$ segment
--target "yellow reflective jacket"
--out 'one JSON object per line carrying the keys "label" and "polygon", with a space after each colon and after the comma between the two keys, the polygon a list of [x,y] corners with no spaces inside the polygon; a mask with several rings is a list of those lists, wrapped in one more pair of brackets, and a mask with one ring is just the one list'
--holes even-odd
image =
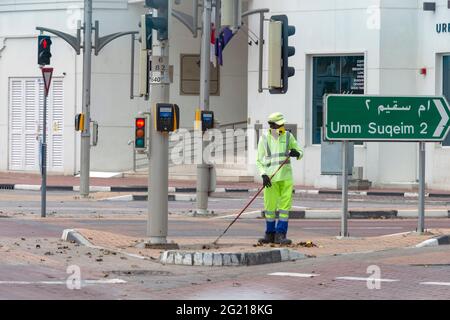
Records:
{"label": "yellow reflective jacket", "polygon": [[[258,144],[258,150],[256,163],[261,175],[267,175],[270,177],[284,161],[288,155],[290,150],[295,149],[300,153],[299,161],[303,156],[303,150],[298,144],[294,136],[288,131],[280,134],[276,140],[269,131],[269,132],[262,136]],[[272,181],[280,181],[293,180],[292,173],[292,168],[289,160],[278,172],[272,179]]]}

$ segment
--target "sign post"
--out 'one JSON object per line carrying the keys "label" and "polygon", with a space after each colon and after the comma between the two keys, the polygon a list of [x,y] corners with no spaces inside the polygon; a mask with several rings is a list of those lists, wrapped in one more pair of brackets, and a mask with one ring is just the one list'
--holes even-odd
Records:
{"label": "sign post", "polygon": [[425,229],[425,142],[419,142],[419,198],[418,221],[418,226],[417,233],[424,233]]}
{"label": "sign post", "polygon": [[41,174],[42,178],[41,189],[41,217],[46,217],[46,205],[47,173],[47,99],[49,91],[52,78],[53,68],[47,67],[41,67],[44,83],[44,94],[43,117],[43,122],[41,152]]}
{"label": "sign post", "polygon": [[342,218],[341,236],[347,236],[347,206],[348,190],[346,170],[346,148],[349,141],[419,142],[419,194],[418,225],[417,232],[421,233],[425,232],[425,142],[440,142],[445,139],[450,128],[450,112],[449,105],[445,97],[427,96],[379,96],[357,95],[325,95],[324,100],[324,136],[327,141],[344,141],[343,154],[344,168],[342,186],[343,213]]}
{"label": "sign post", "polygon": [[349,151],[348,145],[349,145],[348,141],[343,141],[342,152],[342,205],[341,228],[341,232],[340,237],[349,237],[348,230],[348,155]]}

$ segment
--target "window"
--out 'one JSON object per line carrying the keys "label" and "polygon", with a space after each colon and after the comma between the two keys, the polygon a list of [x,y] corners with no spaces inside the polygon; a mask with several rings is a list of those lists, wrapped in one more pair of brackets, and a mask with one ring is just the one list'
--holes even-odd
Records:
{"label": "window", "polygon": [[[312,144],[321,144],[322,138],[323,114],[323,98],[324,94],[364,94],[364,56],[322,56],[313,58],[313,96],[312,107],[313,111],[312,136]],[[354,144],[363,144],[361,142]]]}
{"label": "window", "polygon": [[[180,95],[200,95],[200,55],[190,54],[182,54],[180,57],[181,62],[180,65],[180,71],[181,76],[180,83]],[[215,96],[220,96],[220,83],[219,66],[214,67],[214,66],[211,62],[210,75],[210,95]]]}
{"label": "window", "polygon": [[[450,56],[444,56],[443,59],[443,94],[449,102],[450,100]],[[450,133],[442,143],[442,146],[450,146]]]}

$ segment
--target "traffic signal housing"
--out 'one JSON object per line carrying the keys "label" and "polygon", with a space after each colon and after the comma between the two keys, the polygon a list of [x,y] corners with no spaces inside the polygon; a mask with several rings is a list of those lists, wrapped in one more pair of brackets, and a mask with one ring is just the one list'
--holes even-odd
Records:
{"label": "traffic signal housing", "polygon": [[146,149],[147,145],[146,144],[146,120],[148,120],[144,117],[136,117],[135,120],[135,149],[139,151],[140,150],[142,151]]}
{"label": "traffic signal housing", "polygon": [[153,18],[152,14],[146,14],[141,16],[141,20],[139,24],[140,30],[141,31],[140,38],[141,46],[141,50],[152,50],[152,37],[153,23],[152,18]]}
{"label": "traffic signal housing", "polygon": [[50,63],[50,59],[52,56],[51,52],[51,48],[52,42],[50,36],[39,35],[38,38],[38,65],[44,66],[45,65],[49,65]]}
{"label": "traffic signal housing", "polygon": [[156,17],[150,17],[151,23],[151,28],[157,30],[157,37],[159,41],[163,41],[168,39],[168,22],[169,0],[145,0],[145,7],[156,9],[158,12]]}
{"label": "traffic signal housing", "polygon": [[289,77],[295,76],[295,68],[289,66],[289,57],[295,55],[295,47],[289,46],[289,37],[295,34],[295,26],[288,25],[288,17],[285,15],[276,15],[271,17],[269,28],[269,92],[272,94],[285,94],[288,90],[288,83]]}

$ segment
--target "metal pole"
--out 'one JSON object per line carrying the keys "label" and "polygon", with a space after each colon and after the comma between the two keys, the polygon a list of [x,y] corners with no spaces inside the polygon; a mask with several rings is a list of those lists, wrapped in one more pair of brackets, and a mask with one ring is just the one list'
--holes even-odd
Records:
{"label": "metal pole", "polygon": [[[169,137],[168,133],[157,132],[153,122],[152,123],[154,114],[152,114],[149,120],[150,142],[150,152],[149,173],[148,177],[149,181],[148,208],[147,233],[150,238],[150,244],[166,244],[168,232],[168,178],[169,172],[168,168],[169,156]],[[168,103],[170,99],[170,83],[151,83],[150,88],[150,100],[152,108],[158,103]],[[152,59],[152,66],[160,56],[163,61],[169,61],[169,40],[159,41],[157,38],[157,31],[153,30],[153,36]],[[169,0],[169,21],[168,25],[170,29],[171,9],[171,4]],[[168,72],[168,68],[165,68],[166,72]],[[151,109],[152,113],[156,111]]]}
{"label": "metal pole", "polygon": [[134,69],[135,51],[135,36],[133,33],[131,36],[131,63],[130,70],[131,68],[130,77],[130,99],[134,99]]}
{"label": "metal pole", "polygon": [[41,193],[41,217],[46,217],[46,200],[47,178],[47,141],[46,137],[47,125],[47,94],[44,88],[45,93],[44,94],[43,119],[43,130],[42,134],[43,138],[41,153],[42,176]]}
{"label": "metal pole", "polygon": [[264,12],[260,12],[260,22],[259,43],[259,77],[258,88],[258,92],[262,93],[263,91],[263,64],[264,34]]}
{"label": "metal pole", "polygon": [[[211,25],[212,0],[204,0],[203,9],[203,28],[202,37],[201,54],[200,87],[200,110],[209,110],[210,96],[210,47]],[[210,165],[206,164],[203,158],[203,152],[205,148],[205,144],[202,138],[202,146],[201,153],[202,151],[201,163],[197,167],[197,207],[196,214],[208,214],[208,199],[210,175]]]}
{"label": "metal pole", "polygon": [[420,142],[419,145],[419,197],[418,220],[418,228],[417,232],[422,234],[425,230],[425,142]]}
{"label": "metal pole", "polygon": [[342,206],[341,229],[341,234],[340,232],[341,237],[348,237],[348,141],[343,141],[342,146],[342,202]]}
{"label": "metal pole", "polygon": [[84,128],[81,134],[80,171],[80,195],[83,197],[87,197],[89,193],[90,163],[90,101],[91,79],[91,65],[92,43],[92,0],[84,0],[84,26],[83,31],[84,35],[83,40],[84,41],[83,48],[83,83],[82,88],[83,92],[82,99],[82,111],[85,116]]}

